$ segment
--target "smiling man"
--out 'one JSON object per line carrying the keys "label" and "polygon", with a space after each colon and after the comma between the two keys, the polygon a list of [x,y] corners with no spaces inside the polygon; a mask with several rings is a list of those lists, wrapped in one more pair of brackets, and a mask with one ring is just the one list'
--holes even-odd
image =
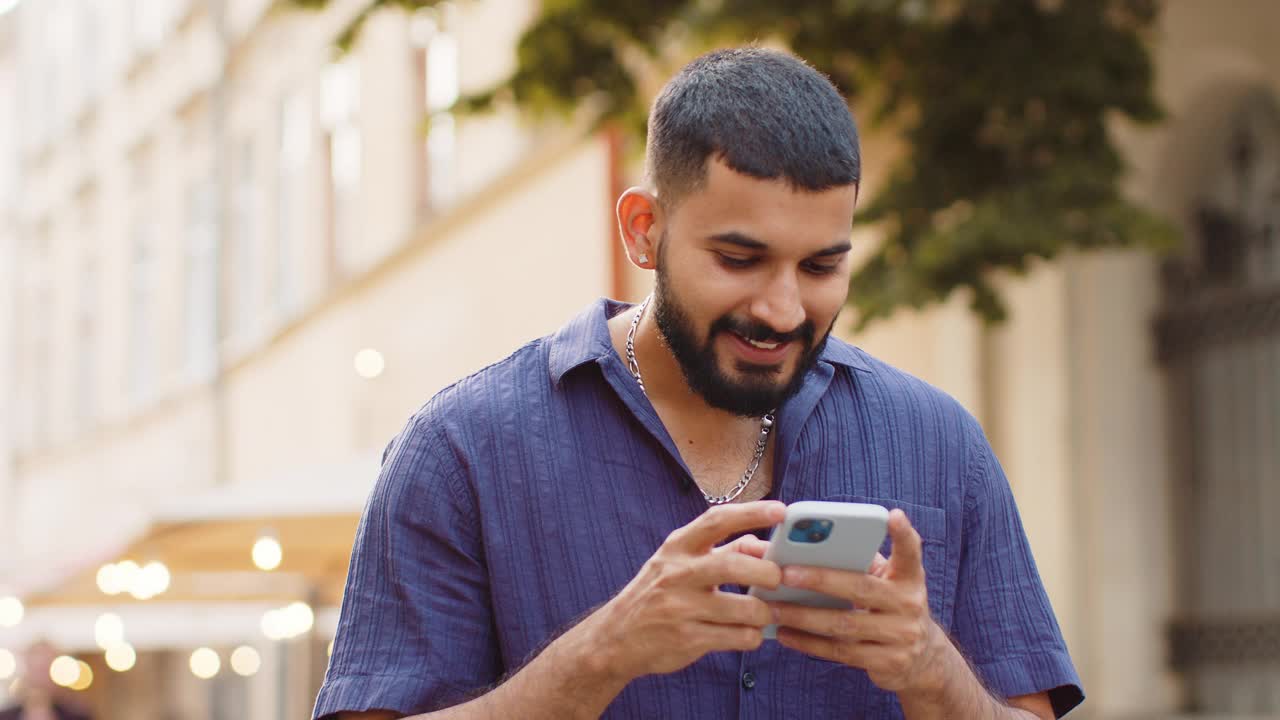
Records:
{"label": "smiling man", "polygon": [[[950,397],[828,335],[843,305],[851,272],[850,231],[861,176],[857,131],[844,101],[826,79],[796,58],[756,47],[710,53],[687,66],[663,89],[651,113],[645,187],[629,189],[618,201],[619,230],[633,263],[656,272],[655,293],[637,306],[599,300],[560,330],[443,391],[422,408],[390,446],[356,539],[332,660],[315,708],[316,718],[726,718],[1049,718],[1069,712],[1084,697],[1038,575],[1007,482],[977,422]],[[781,520],[786,504],[800,500],[870,501],[891,508],[888,544],[868,574],[776,566],[762,558],[768,543],[756,535]],[[784,583],[847,598],[860,609],[854,612],[765,603],[740,588]],[[778,623],[778,641],[763,641],[764,626]]]}

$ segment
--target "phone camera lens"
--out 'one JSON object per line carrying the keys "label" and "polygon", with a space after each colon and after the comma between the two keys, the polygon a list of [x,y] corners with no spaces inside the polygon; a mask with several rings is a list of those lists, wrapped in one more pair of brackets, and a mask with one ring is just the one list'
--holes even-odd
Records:
{"label": "phone camera lens", "polygon": [[819,530],[814,530],[809,533],[808,536],[809,541],[815,543],[820,542],[824,540],[826,536],[824,533]]}
{"label": "phone camera lens", "polygon": [[803,519],[795,522],[794,528],[801,531],[810,529],[814,525],[814,521],[810,519]]}

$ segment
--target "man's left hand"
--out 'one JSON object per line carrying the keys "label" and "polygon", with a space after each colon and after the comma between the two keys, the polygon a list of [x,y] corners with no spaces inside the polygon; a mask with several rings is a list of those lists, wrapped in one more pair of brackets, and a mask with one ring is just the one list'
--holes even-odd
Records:
{"label": "man's left hand", "polygon": [[887,560],[878,554],[867,574],[823,568],[791,566],[784,569],[783,584],[847,599],[855,606],[853,610],[820,609],[785,603],[774,603],[780,643],[798,651],[865,670],[876,685],[891,692],[938,692],[945,681],[943,668],[950,641],[930,616],[920,537],[903,511],[895,509],[889,515],[888,532],[892,540],[891,557]]}

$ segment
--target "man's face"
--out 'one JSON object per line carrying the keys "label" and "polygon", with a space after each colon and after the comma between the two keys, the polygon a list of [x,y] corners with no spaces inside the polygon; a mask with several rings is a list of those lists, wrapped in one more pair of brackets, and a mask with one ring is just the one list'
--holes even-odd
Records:
{"label": "man's face", "polygon": [[819,192],[794,191],[781,180],[761,180],[737,173],[715,158],[709,160],[705,186],[686,195],[659,230],[654,318],[691,388],[711,405],[744,416],[758,416],[775,408],[799,388],[808,369],[813,365],[846,298],[850,272],[850,230],[858,190],[852,185]]}

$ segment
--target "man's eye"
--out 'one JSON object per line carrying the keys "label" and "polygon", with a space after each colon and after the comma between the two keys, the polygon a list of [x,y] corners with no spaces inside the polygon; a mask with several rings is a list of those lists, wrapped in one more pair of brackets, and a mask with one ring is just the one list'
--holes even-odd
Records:
{"label": "man's eye", "polygon": [[755,258],[741,258],[723,254],[724,253],[716,253],[720,263],[726,267],[736,269],[740,269],[749,267],[757,262]]}
{"label": "man's eye", "polygon": [[816,275],[828,275],[834,273],[838,268],[838,263],[811,263],[805,263],[805,270],[810,273]]}

